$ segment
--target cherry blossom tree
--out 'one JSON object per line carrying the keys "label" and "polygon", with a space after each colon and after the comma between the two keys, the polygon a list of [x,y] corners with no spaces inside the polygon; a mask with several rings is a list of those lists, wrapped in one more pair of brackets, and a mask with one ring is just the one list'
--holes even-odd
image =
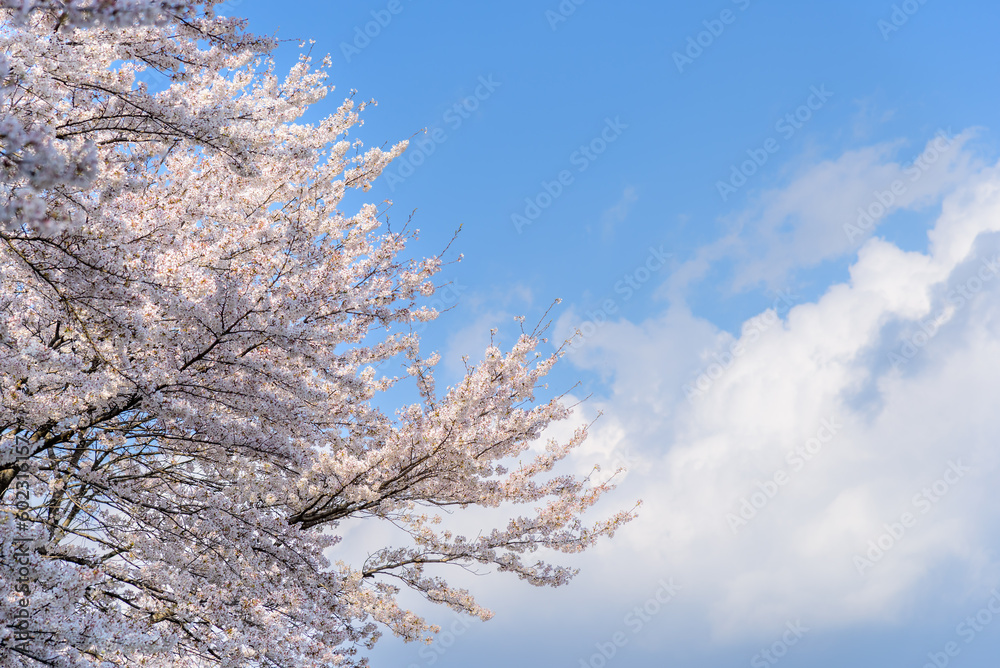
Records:
{"label": "cherry blossom tree", "polygon": [[[542,331],[526,332],[506,351],[492,345],[458,384],[439,393],[432,376],[438,356],[423,357],[410,324],[437,316],[420,302],[431,295],[442,258],[404,259],[415,232],[390,229],[384,209],[370,203],[351,213],[338,208],[347,188],[365,190],[406,144],[364,151],[348,137],[365,105],[347,98],[334,114],[310,124],[302,114],[329,94],[326,71],[304,55],[285,77],[274,74],[273,41],[248,34],[242,21],[216,15],[214,2],[141,2],[137,0],[1,0],[0,77],[0,487],[4,512],[0,526],[0,666],[241,666],[264,667],[367,665],[362,653],[387,629],[407,639],[419,639],[435,628],[398,602],[404,588],[484,620],[491,613],[442,577],[449,565],[509,571],[534,585],[562,585],[575,571],[549,562],[553,554],[581,551],[632,518],[632,510],[586,524],[581,516],[612,486],[553,470],[587,435],[583,426],[564,442],[539,443],[547,426],[571,415],[563,397],[540,401],[534,396],[560,353],[541,355]],[[341,539],[345,522],[362,520],[394,526],[399,544],[371,547],[362,563],[347,563]],[[503,520],[471,537],[459,534],[454,523],[476,511]],[[386,391],[400,383],[411,386],[414,403],[385,414]],[[142,70],[156,70],[165,83],[152,90],[140,79]]]}

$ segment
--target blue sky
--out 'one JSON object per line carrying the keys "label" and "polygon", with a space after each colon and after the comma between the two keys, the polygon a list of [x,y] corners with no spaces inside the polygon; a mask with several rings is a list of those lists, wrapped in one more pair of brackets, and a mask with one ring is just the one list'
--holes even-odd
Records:
{"label": "blue sky", "polygon": [[[578,421],[604,414],[571,466],[585,473],[593,463],[631,465],[606,509],[645,499],[641,517],[599,549],[571,560],[584,570],[569,588],[540,591],[498,575],[469,581],[496,618],[467,626],[443,609],[428,611],[448,632],[428,649],[386,638],[373,655],[377,666],[911,666],[992,666],[1000,630],[990,606],[1000,611],[1000,536],[993,483],[1000,471],[995,441],[1000,370],[1000,288],[994,259],[1000,251],[1000,170],[997,165],[1000,52],[995,38],[1000,12],[997,3],[940,1],[804,3],[752,0],[683,3],[537,2],[473,3],[385,0],[344,3],[229,0],[230,12],[250,18],[253,31],[315,41],[314,55],[332,54],[335,91],[314,113],[330,113],[353,88],[361,100],[376,99],[356,134],[369,146],[411,139],[410,147],[365,198],[393,201],[392,220],[401,223],[411,214],[423,234],[413,253],[437,253],[462,226],[453,250],[465,258],[441,272],[454,285],[438,304],[455,307],[423,331],[426,347],[442,351],[442,378],[456,379],[463,355],[479,357],[494,326],[509,343],[517,314],[534,323],[557,297],[552,335],[558,342],[580,327],[586,335],[551,376],[551,388],[591,398],[577,410]],[[277,53],[286,67],[298,56],[294,40]]]}

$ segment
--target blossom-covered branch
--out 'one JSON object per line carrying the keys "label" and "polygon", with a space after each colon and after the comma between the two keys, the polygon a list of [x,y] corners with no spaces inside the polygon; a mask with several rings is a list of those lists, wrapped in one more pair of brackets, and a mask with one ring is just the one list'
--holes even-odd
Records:
{"label": "blossom-covered branch", "polygon": [[[328,118],[305,124],[302,114],[329,94],[326,71],[303,56],[285,77],[275,75],[270,42],[244,33],[241,21],[213,16],[211,3],[93,2],[3,3],[4,68],[0,130],[0,465],[1,519],[0,616],[15,620],[17,602],[30,592],[30,623],[0,627],[0,664],[93,667],[144,665],[153,667],[365,665],[357,650],[375,641],[383,627],[412,640],[431,627],[396,601],[400,586],[484,619],[490,613],[439,575],[446,565],[494,567],[537,585],[563,585],[573,571],[528,555],[580,551],[632,518],[628,511],[588,524],[581,517],[610,487],[553,471],[587,433],[530,450],[550,424],[570,414],[559,398],[539,403],[534,395],[560,353],[541,356],[539,333],[524,334],[507,353],[492,345],[461,382],[438,396],[432,376],[437,357],[424,358],[408,325],[437,315],[418,304],[433,293],[441,258],[404,259],[415,233],[388,230],[383,210],[370,204],[345,212],[340,203],[348,187],[365,190],[406,144],[364,151],[348,137],[364,106],[348,98]],[[364,564],[340,559],[340,525],[349,520],[389,523],[401,530],[401,543],[373,549]],[[505,519],[474,538],[458,535],[446,519],[477,509]],[[398,382],[413,382],[420,400],[387,416],[377,406]],[[151,91],[136,76],[143,67],[159,70],[170,84]],[[403,361],[409,370],[400,378],[383,377],[379,370]],[[30,585],[17,579],[21,567],[32,574]]]}

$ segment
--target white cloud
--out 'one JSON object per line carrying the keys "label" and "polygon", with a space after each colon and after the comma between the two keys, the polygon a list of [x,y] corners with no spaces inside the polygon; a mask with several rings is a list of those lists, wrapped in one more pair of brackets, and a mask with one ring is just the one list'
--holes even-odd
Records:
{"label": "white cloud", "polygon": [[[682,296],[688,284],[701,278],[712,264],[723,259],[735,262],[734,289],[744,289],[762,282],[773,287],[780,286],[791,271],[854,253],[891,214],[900,210],[917,211],[937,202],[957,186],[968,181],[982,167],[966,146],[975,133],[971,129],[953,136],[949,130],[941,130],[920,149],[905,151],[904,142],[890,142],[846,152],[838,158],[803,168],[786,187],[765,191],[747,210],[733,213],[725,219],[733,230],[730,234],[703,249],[674,275],[666,292],[674,299]],[[859,210],[871,210],[876,214],[870,219],[860,217]]]}
{"label": "white cloud", "polygon": [[[1000,459],[995,443],[1000,421],[1000,264],[991,262],[1000,252],[1000,167],[969,174],[973,160],[964,152],[948,159],[951,167],[914,184],[899,205],[910,208],[948,189],[926,253],[906,252],[882,239],[869,239],[859,250],[847,283],[833,285],[815,302],[796,305],[781,322],[742,337],[743,350],[702,396],[688,402],[680,388],[704,365],[705,353],[737,341],[677,306],[640,324],[606,323],[571,360],[580,367],[601,371],[610,377],[610,396],[587,406],[605,413],[580,461],[625,448],[641,459],[616,497],[624,503],[636,495],[645,498],[642,517],[601,554],[615,556],[607,565],[587,564],[607,575],[625,601],[650,572],[668,571],[686,588],[679,602],[707,617],[720,638],[766,633],[798,617],[826,628],[897,620],[920,594],[951,598],[949,587],[961,586],[969,596],[1000,581],[1000,562],[988,556],[999,537],[994,490]],[[784,192],[772,193],[757,220],[757,242],[772,244],[763,258],[786,252],[806,261],[848,251],[842,231],[843,216],[881,181],[902,175],[904,166],[880,163],[884,147],[850,154],[814,169]],[[856,559],[908,512],[914,520],[880,559],[860,569]],[[743,527],[726,520],[760,489],[776,492]],[[808,445],[818,452],[796,469],[788,453]],[[765,263],[746,263],[744,276],[765,276]],[[792,232],[778,232],[778,222],[794,213],[797,222]],[[768,485],[778,471],[785,471],[784,485]],[[627,576],[616,573],[622,562],[634,564]],[[956,478],[956,461],[969,468]],[[950,578],[927,577],[947,569]]]}
{"label": "white cloud", "polygon": [[[561,437],[602,410],[588,440],[569,462],[577,474],[627,463],[631,469],[616,492],[600,505],[606,510],[629,507],[638,496],[644,500],[639,519],[586,554],[561,556],[558,561],[584,567],[579,580],[556,598],[504,577],[468,578],[480,601],[503,612],[502,619],[533,620],[556,616],[568,621],[562,632],[575,635],[595,618],[594,601],[600,601],[606,623],[649,598],[660,578],[673,578],[682,590],[655,620],[657,632],[644,634],[642,643],[768,641],[791,620],[828,631],[862,625],[900,623],[921,612],[913,603],[921,599],[950,603],[963,613],[1000,581],[1000,535],[994,481],[1000,472],[1000,450],[994,445],[1000,426],[1000,277],[987,264],[1000,253],[1000,166],[971,173],[972,157],[954,156],[964,175],[960,185],[944,175],[926,196],[946,192],[925,253],[907,252],[877,237],[860,244],[846,283],[831,285],[817,301],[798,304],[779,318],[764,312],[737,339],[688,311],[682,300],[638,324],[622,320],[602,323],[568,359],[578,367],[599,372],[607,379],[607,396],[584,403],[569,421],[555,425],[546,436]],[[483,332],[507,317],[502,305],[452,335],[450,350],[481,354]],[[700,396],[688,401],[682,387],[710,366],[712,354],[740,342],[742,350]],[[819,219],[841,231],[842,219],[826,212],[836,193],[797,203],[802,229],[814,229]],[[876,169],[877,158],[859,151],[830,165],[869,165],[867,193],[896,169]],[[888,541],[906,513],[913,519],[884,555],[859,571],[857,557],[869,558],[870,541]],[[743,500],[759,502],[773,492],[744,526],[735,526]],[[553,339],[569,336],[577,317],[570,311],[557,321]],[[772,202],[800,201],[797,197],[774,192]]]}

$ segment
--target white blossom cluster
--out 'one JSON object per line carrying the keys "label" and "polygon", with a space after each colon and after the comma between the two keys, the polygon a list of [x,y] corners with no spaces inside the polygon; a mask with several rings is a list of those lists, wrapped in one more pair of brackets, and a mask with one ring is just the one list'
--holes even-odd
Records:
{"label": "white blossom cluster", "polygon": [[[176,80],[212,73],[226,58],[235,61],[264,53],[272,42],[241,33],[242,21],[213,17],[212,2],[151,2],[147,0],[0,0],[4,29],[0,37],[4,55],[0,55],[0,228],[15,229],[24,224],[38,230],[58,230],[73,226],[87,217],[87,204],[103,161],[116,160],[129,176],[137,173],[137,162],[148,161],[175,141],[194,141],[207,149],[225,151],[236,168],[248,169],[255,146],[223,131],[205,104],[196,110],[185,110],[180,89],[173,95],[153,96],[134,78],[137,70],[151,67]],[[119,186],[143,187],[137,178],[127,178]],[[209,42],[211,49],[198,48],[197,39]],[[175,33],[185,34],[187,40],[170,40]],[[108,57],[116,56],[126,64],[118,65]],[[98,43],[111,47],[97,54]],[[116,148],[99,153],[99,146]],[[201,82],[211,85],[211,76]]]}
{"label": "white blossom cluster", "polygon": [[[528,556],[540,549],[579,552],[633,517],[629,511],[587,525],[580,517],[611,486],[552,471],[586,436],[586,429],[536,455],[528,451],[549,424],[570,414],[558,400],[538,403],[534,393],[557,358],[538,354],[539,333],[525,334],[509,352],[492,346],[459,384],[439,394],[432,378],[437,357],[423,358],[408,325],[437,316],[417,302],[432,294],[441,259],[403,260],[411,234],[390,230],[375,204],[351,212],[338,209],[347,188],[365,189],[406,145],[364,151],[347,137],[364,106],[347,98],[334,114],[315,123],[301,122],[308,107],[329,94],[324,67],[315,70],[307,56],[280,78],[269,55],[274,43],[244,33],[240,21],[213,16],[212,3],[6,2],[0,5],[0,41],[6,58],[0,115],[0,192],[6,224],[0,239],[0,618],[31,618],[22,629],[0,625],[0,666],[200,668],[208,666],[276,668],[367,665],[359,652],[386,630],[416,640],[432,627],[396,602],[401,586],[474,616],[490,617],[471,595],[441,579],[439,565],[493,566],[538,585],[562,585],[573,571]],[[393,524],[408,538],[377,549],[361,564],[338,560],[338,525],[359,518]],[[503,524],[468,538],[449,529],[449,519],[475,507],[510,510]],[[387,416],[375,406],[382,393],[403,381],[415,383],[421,400]],[[170,78],[170,85],[155,94],[135,79],[137,71],[151,66]],[[401,379],[380,374],[402,359],[409,369]],[[31,573],[30,587],[18,580],[20,567]]]}
{"label": "white blossom cluster", "polygon": [[0,54],[0,102],[4,110],[0,115],[0,190],[6,197],[0,205],[0,225],[7,229],[18,224],[30,224],[34,226],[45,226],[47,221],[44,191],[60,187],[80,189],[90,186],[96,174],[97,166],[97,151],[93,144],[79,141],[57,142],[53,136],[52,127],[43,125],[26,126],[14,112],[10,99],[16,94],[15,87],[8,84],[13,78],[8,61]]}
{"label": "white blossom cluster", "polygon": [[124,28],[138,25],[163,24],[176,17],[190,17],[198,6],[206,3],[189,0],[170,2],[164,0],[0,0],[0,9],[10,10],[9,19],[22,24],[30,19],[32,14],[45,13],[56,16],[58,29],[90,28],[101,26],[112,28]]}

